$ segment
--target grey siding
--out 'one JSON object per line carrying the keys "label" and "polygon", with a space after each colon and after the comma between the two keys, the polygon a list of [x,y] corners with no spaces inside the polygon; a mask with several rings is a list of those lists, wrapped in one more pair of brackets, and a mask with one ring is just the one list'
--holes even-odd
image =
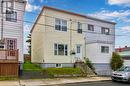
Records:
{"label": "grey siding", "polygon": [[96,73],[99,75],[111,75],[112,71],[110,67],[110,64],[104,63],[95,63],[94,65]]}

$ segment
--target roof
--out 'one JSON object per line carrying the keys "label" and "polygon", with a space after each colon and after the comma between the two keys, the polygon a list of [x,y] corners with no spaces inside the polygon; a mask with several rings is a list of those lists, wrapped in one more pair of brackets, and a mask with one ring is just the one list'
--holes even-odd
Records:
{"label": "roof", "polygon": [[36,21],[33,26],[30,32],[32,33],[33,29],[34,29],[35,25],[40,17],[40,16],[44,10],[44,9],[48,9],[55,10],[60,12],[64,12],[65,13],[74,15],[86,18],[98,21],[108,23],[116,25],[115,24],[117,23],[109,21],[101,19],[95,18],[90,16],[77,13],[68,11],[66,10],[64,10],[52,7],[47,6],[43,6],[42,10],[41,11],[36,20]]}
{"label": "roof", "polygon": [[129,51],[130,51],[130,47],[124,46],[126,47],[121,48],[117,48],[115,49],[117,53],[118,52]]}

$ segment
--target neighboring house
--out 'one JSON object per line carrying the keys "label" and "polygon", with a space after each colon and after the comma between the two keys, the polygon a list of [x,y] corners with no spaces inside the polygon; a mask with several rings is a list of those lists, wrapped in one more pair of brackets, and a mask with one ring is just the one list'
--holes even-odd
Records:
{"label": "neighboring house", "polygon": [[31,61],[35,63],[41,63],[43,67],[47,68],[48,67],[73,67],[75,62],[80,61],[84,61],[84,58],[87,57],[90,59],[96,68],[99,68],[97,72],[103,70],[104,68],[106,72],[108,67],[110,72],[109,64],[112,56],[112,53],[114,50],[115,24],[115,23],[99,19],[94,18],[84,15],[71,12],[51,7],[44,6],[33,27],[32,26],[31,35],[31,42],[32,40],[31,47],[32,50],[31,55]]}
{"label": "neighboring house", "polygon": [[115,51],[122,57],[124,61],[124,65],[126,65],[130,66],[130,47],[124,46],[126,47],[120,48],[116,48],[116,50]]}
{"label": "neighboring house", "polygon": [[106,21],[99,20],[94,18],[88,18],[87,17],[86,22],[88,25],[86,29],[87,29],[87,32],[85,38],[86,36],[86,54],[87,58],[89,58],[92,62],[93,63],[97,73],[100,75],[110,75],[111,73],[110,62],[112,55],[112,54],[115,50],[115,23]]}
{"label": "neighboring house", "polygon": [[[0,45],[0,60],[9,60],[16,59],[13,57],[17,56],[19,58],[17,59],[19,62],[23,62],[24,61],[23,54],[23,21],[25,8],[26,2],[25,0],[3,0],[3,2],[0,2],[0,17],[1,15],[0,20],[0,39],[2,39],[2,43]],[[4,50],[5,51],[11,51],[7,53],[9,54],[7,54],[6,52],[4,54]],[[17,55],[16,53],[17,50]],[[3,22],[2,20],[3,18]],[[3,53],[2,51],[3,49]]]}

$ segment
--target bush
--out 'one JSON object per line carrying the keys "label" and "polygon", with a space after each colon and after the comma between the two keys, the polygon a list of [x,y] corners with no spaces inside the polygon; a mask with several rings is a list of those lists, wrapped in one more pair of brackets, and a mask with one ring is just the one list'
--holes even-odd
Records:
{"label": "bush", "polygon": [[111,65],[111,69],[115,71],[116,70],[122,67],[123,65],[123,60],[120,55],[114,52],[113,53],[110,65]]}
{"label": "bush", "polygon": [[85,61],[86,65],[94,71],[95,71],[95,67],[94,69],[92,62],[87,58],[85,58]]}

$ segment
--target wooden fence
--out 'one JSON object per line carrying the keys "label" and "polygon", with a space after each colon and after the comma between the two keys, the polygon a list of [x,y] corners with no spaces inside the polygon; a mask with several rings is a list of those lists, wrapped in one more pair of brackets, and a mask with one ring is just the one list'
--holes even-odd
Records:
{"label": "wooden fence", "polygon": [[18,57],[18,50],[2,50],[4,49],[0,50],[0,77],[17,77],[18,75],[19,68]]}
{"label": "wooden fence", "polygon": [[0,77],[18,77],[19,64],[15,62],[11,63],[12,62],[1,62],[0,65]]}

